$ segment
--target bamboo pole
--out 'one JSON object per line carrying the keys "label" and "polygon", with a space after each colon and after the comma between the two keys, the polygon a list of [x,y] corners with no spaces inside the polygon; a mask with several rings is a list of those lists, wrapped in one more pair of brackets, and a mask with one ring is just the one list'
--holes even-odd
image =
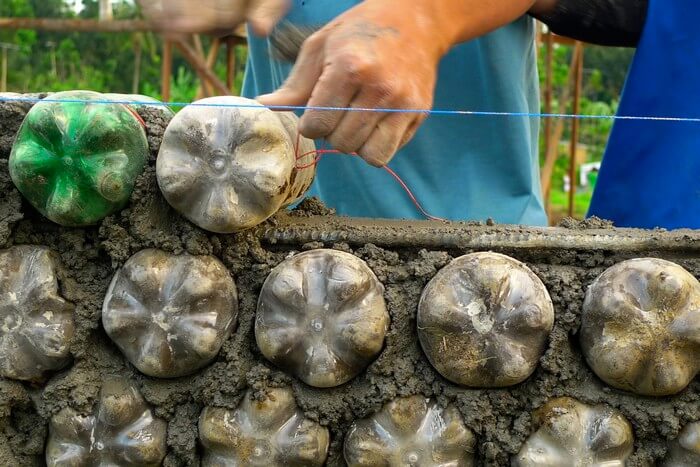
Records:
{"label": "bamboo pole", "polygon": [[[219,38],[214,38],[213,40],[206,58],[206,65],[208,69],[213,70],[216,64],[221,42]],[[197,91],[197,100],[205,96],[207,97],[215,95],[215,93],[212,89],[208,81],[202,79]],[[204,57],[203,47],[200,56]]]}
{"label": "bamboo pole", "polygon": [[132,36],[134,52],[135,56],[134,61],[134,71],[132,81],[132,94],[138,94],[140,87],[141,66],[143,53],[142,37],[138,32]]}
{"label": "bamboo pole", "polygon": [[0,75],[0,92],[7,92],[7,86],[8,64],[8,48],[2,48],[2,65]]}
{"label": "bamboo pole", "polygon": [[195,49],[182,39],[174,40],[175,45],[185,58],[193,67],[202,80],[208,80],[213,87],[215,91],[222,95],[229,95],[231,94],[224,83],[208,68],[205,60],[199,56]]}
{"label": "bamboo pole", "polygon": [[[39,30],[59,32],[165,32],[167,29],[167,24],[158,24],[144,20],[122,20],[102,21],[90,19],[66,19],[44,18],[16,18],[0,17],[0,29],[20,29]],[[236,37],[242,39],[246,39],[247,35],[243,25],[231,33]]]}
{"label": "bamboo pole", "polygon": [[113,20],[113,15],[112,4],[111,0],[99,0],[99,21],[109,21]]}
{"label": "bamboo pole", "polygon": [[[572,121],[570,144],[569,185],[569,216],[573,218],[575,210],[576,177],[577,167],[577,162],[576,158],[578,133],[580,124],[580,120],[575,117]],[[583,45],[580,43],[576,43],[575,52],[578,56],[576,69],[574,89],[573,114],[578,116],[580,109],[580,98],[582,87],[584,54]]]}
{"label": "bamboo pole", "polygon": [[[197,100],[203,97],[210,97],[214,94],[208,81],[200,76],[200,83],[197,90],[196,97]],[[204,48],[199,34],[192,34],[192,42],[194,45],[194,49],[200,58],[204,59],[205,55]]]}
{"label": "bamboo pole", "polygon": [[158,31],[157,26],[148,21],[140,20],[119,20],[105,21],[85,19],[64,19],[42,18],[0,18],[0,29],[24,29],[39,30],[61,32],[139,32]]}
{"label": "bamboo pole", "polygon": [[235,48],[236,44],[236,39],[230,37],[226,39],[227,67],[227,85],[228,89],[233,90],[235,82],[236,64]]}
{"label": "bamboo pole", "polygon": [[161,75],[161,92],[163,101],[168,102],[170,99],[170,84],[172,73],[172,42],[166,38],[163,44],[162,66]]}
{"label": "bamboo pole", "polygon": [[8,79],[9,57],[9,50],[18,51],[20,50],[20,47],[11,43],[0,42],[0,49],[2,49],[0,67],[0,92],[6,92],[8,85],[7,86]]}
{"label": "bamboo pole", "polygon": [[[541,174],[541,181],[544,198],[549,199],[551,184],[551,179],[555,163],[558,156],[558,148],[564,129],[564,119],[557,119],[552,132],[549,143],[549,149],[546,155]],[[575,76],[578,57],[576,53],[572,53],[572,58],[567,79],[567,83],[562,92],[559,103],[558,113],[562,114],[566,113],[567,106],[571,93]]]}

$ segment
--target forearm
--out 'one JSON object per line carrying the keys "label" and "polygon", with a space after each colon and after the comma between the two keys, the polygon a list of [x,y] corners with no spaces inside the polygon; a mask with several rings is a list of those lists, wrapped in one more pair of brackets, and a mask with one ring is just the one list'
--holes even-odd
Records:
{"label": "forearm", "polygon": [[[425,45],[436,50],[435,56],[439,59],[455,45],[477,38],[509,23],[526,14],[533,6],[536,0],[413,0],[403,7],[403,11],[397,11],[395,0],[366,0],[361,4],[363,9],[375,11],[386,18],[386,23],[412,23],[411,39],[423,41]],[[298,25],[285,22],[270,35],[273,54],[278,58],[294,63],[305,40],[315,32],[323,27],[319,25]],[[387,28],[397,30],[399,26]]]}
{"label": "forearm", "polygon": [[[433,29],[435,39],[441,42],[442,53],[446,53],[454,45],[477,38],[514,21],[525,14],[533,7],[535,0],[413,0],[406,5],[406,14],[417,15],[417,18],[426,18],[426,22]],[[365,0],[369,2],[373,1],[386,3],[386,0]]]}
{"label": "forearm", "polygon": [[537,0],[530,10],[530,14],[548,25],[552,31],[557,34],[595,44],[613,46],[635,47],[638,43],[642,33],[646,19],[649,0]]}

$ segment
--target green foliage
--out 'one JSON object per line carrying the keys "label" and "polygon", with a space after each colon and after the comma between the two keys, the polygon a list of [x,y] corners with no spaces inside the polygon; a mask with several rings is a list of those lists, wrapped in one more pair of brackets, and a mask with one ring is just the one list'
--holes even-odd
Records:
{"label": "green foliage", "polygon": [[[22,30],[18,31],[0,31],[0,41],[19,46],[20,51],[9,51],[8,90],[16,92],[58,91],[74,89],[85,89],[103,92],[129,93],[133,91],[158,97],[160,92],[161,61],[161,41],[151,33],[61,33]],[[83,9],[76,14],[72,0],[0,0],[0,17],[97,18],[99,9],[99,0],[83,0]],[[173,68],[176,72],[172,84],[172,100],[193,100],[199,80],[179,54],[174,54]],[[136,19],[139,13],[133,1],[122,0],[113,2],[115,19]],[[140,72],[135,77],[136,59],[139,49],[141,56]]]}
{"label": "green foliage", "polygon": [[[605,116],[614,116],[617,110],[621,91],[634,53],[633,49],[608,48],[593,46],[586,46],[584,56],[584,76],[579,114]],[[578,141],[587,152],[587,162],[599,161],[602,159],[613,123],[613,119],[581,119],[579,123]],[[562,147],[553,171],[550,204],[554,220],[568,210],[568,194],[563,192],[563,176],[568,173],[569,159],[569,150],[567,142],[566,147]],[[573,47],[555,45],[553,57],[552,78],[554,93],[553,110],[557,111],[559,104],[556,97],[561,95],[562,89],[566,86]],[[590,205],[591,191],[587,190],[576,194],[575,200],[576,206],[575,215],[582,218]],[[541,86],[545,86],[545,54],[543,48],[539,58]],[[571,121],[565,124],[563,140],[568,141],[571,135]],[[573,98],[564,112],[573,113]],[[541,141],[541,160],[544,161],[544,141]]]}
{"label": "green foliage", "polygon": [[[183,67],[179,67],[175,75],[171,80],[171,95],[170,102],[186,103],[195,100],[199,83],[195,76]],[[157,88],[150,83],[146,82],[143,87],[145,95],[153,97],[157,99],[161,99],[160,88],[159,90],[160,82]]]}

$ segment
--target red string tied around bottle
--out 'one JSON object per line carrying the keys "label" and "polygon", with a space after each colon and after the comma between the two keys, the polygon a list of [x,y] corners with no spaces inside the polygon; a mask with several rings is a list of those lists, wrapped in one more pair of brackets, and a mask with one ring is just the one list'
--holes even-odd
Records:
{"label": "red string tied around bottle", "polygon": [[[355,153],[345,154],[338,150],[320,149],[307,152],[308,153],[299,154],[300,141],[301,137],[300,133],[297,133],[297,138],[295,148],[295,152],[297,164],[295,167],[298,171],[314,167],[318,164],[322,157],[327,154],[337,154],[353,156],[359,156]],[[422,215],[427,219],[435,221],[447,222],[446,219],[432,215],[426,211],[406,183],[394,170],[387,166],[384,166],[383,169],[394,178],[394,179],[402,188]],[[299,165],[301,160],[306,158],[313,155],[313,161]]]}

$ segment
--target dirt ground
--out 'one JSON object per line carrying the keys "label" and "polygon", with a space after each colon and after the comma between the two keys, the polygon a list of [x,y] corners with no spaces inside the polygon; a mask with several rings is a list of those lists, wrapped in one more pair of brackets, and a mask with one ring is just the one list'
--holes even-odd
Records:
{"label": "dirt ground", "polygon": [[[23,201],[10,180],[7,167],[12,138],[29,105],[0,103],[0,248],[23,244],[47,245],[61,257],[60,287],[62,295],[76,306],[76,332],[71,349],[75,361],[67,369],[50,377],[43,385],[33,386],[0,378],[0,465],[25,466],[42,465],[49,418],[67,405],[88,414],[97,398],[101,383],[107,375],[122,375],[136,382],[146,400],[154,407],[156,415],[168,421],[166,466],[199,465],[201,450],[197,441],[197,420],[204,406],[236,407],[247,388],[256,389],[292,385],[297,401],[308,417],[328,427],[332,435],[328,466],[342,465],[342,442],[352,420],[368,416],[394,397],[419,394],[436,398],[440,404],[454,403],[477,438],[479,465],[507,465],[531,431],[531,412],[552,397],[570,396],[586,403],[603,403],[619,409],[632,422],[636,441],[631,466],[651,465],[665,454],[666,444],[686,423],[700,419],[700,378],[678,396],[657,398],[639,397],[607,387],[590,371],[582,357],[577,336],[585,288],[606,268],[622,260],[638,256],[659,256],[677,262],[700,278],[700,234],[688,232],[664,248],[655,249],[656,241],[668,240],[664,232],[615,232],[604,222],[570,223],[550,235],[562,239],[570,231],[578,240],[547,248],[547,235],[527,229],[474,224],[451,226],[407,222],[404,232],[379,223],[366,227],[334,217],[320,221],[317,216],[329,213],[318,202],[305,202],[297,213],[279,215],[258,230],[236,235],[216,235],[204,232],[181,218],[163,199],[157,187],[154,164],[160,138],[167,123],[156,111],[145,109],[139,111],[147,122],[151,155],[150,165],[139,179],[129,207],[93,228],[69,230],[48,222]],[[418,343],[414,319],[420,294],[428,281],[454,257],[482,248],[480,244],[527,263],[549,289],[555,308],[555,326],[537,371],[525,382],[512,388],[487,390],[464,389],[448,382],[432,369]],[[290,252],[327,247],[348,251],[365,260],[384,284],[391,325],[382,354],[363,374],[344,386],[331,389],[313,389],[275,369],[257,350],[253,330],[257,296],[266,277]],[[106,335],[100,324],[101,305],[113,273],[133,254],[145,248],[157,248],[174,253],[209,254],[218,257],[234,275],[239,293],[239,324],[213,363],[192,376],[163,380],[146,377],[128,363]],[[650,241],[637,250],[594,247],[596,239],[646,238]],[[538,235],[545,239],[533,246],[531,239]]]}

